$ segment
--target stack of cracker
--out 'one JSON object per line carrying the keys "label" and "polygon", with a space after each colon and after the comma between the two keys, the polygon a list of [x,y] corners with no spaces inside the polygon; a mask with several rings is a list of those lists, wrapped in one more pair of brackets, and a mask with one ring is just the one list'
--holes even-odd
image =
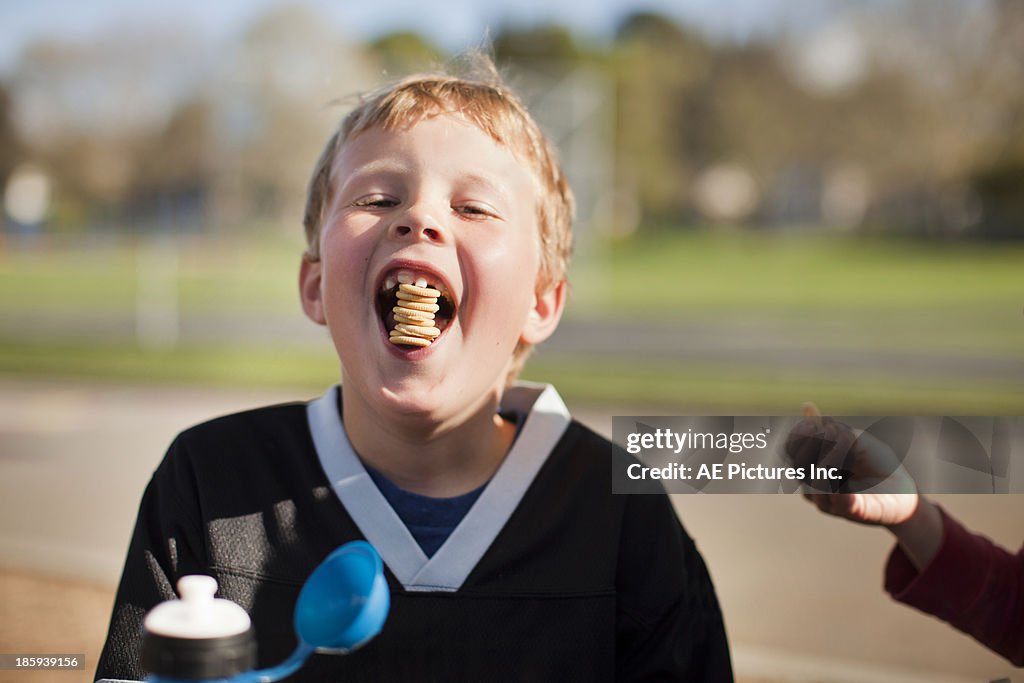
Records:
{"label": "stack of cracker", "polygon": [[439,310],[438,299],[440,291],[432,288],[403,283],[399,285],[397,293],[398,301],[393,310],[396,325],[390,332],[390,343],[423,347],[430,345],[440,332],[435,323],[435,314]]}

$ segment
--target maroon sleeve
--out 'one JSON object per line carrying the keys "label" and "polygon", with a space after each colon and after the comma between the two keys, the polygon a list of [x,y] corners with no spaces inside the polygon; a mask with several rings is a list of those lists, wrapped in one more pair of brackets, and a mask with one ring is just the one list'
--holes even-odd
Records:
{"label": "maroon sleeve", "polygon": [[892,551],[885,569],[885,589],[894,599],[936,616],[969,635],[1018,666],[1024,665],[1024,547],[1014,556],[983,536],[971,533],[940,508],[943,520],[943,538],[939,549],[929,564],[919,574],[899,545]]}

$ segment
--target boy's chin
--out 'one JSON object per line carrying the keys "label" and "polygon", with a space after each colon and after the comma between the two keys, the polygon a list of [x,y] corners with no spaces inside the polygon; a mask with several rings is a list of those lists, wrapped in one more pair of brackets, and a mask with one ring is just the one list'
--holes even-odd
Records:
{"label": "boy's chin", "polygon": [[399,384],[381,388],[380,398],[385,408],[401,416],[429,418],[439,412],[444,402],[439,400],[439,392],[437,387],[406,380]]}
{"label": "boy's chin", "polygon": [[378,391],[377,399],[378,407],[398,418],[435,423],[446,422],[461,415],[474,412],[490,402],[489,397],[504,384],[504,374],[489,386],[469,386],[461,373],[449,373],[440,378],[406,377],[395,381],[382,383]]}

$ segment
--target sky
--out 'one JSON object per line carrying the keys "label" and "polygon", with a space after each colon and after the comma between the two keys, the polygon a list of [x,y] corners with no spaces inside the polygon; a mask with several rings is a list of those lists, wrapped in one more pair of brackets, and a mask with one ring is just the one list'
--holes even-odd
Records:
{"label": "sky", "polygon": [[[526,26],[551,20],[566,25],[582,35],[598,38],[609,36],[619,21],[634,10],[653,10],[696,25],[717,38],[740,40],[771,30],[816,23],[849,0],[574,0],[559,3],[546,0],[442,0],[428,4],[420,0],[303,0],[289,3],[309,5],[333,21],[342,33],[357,41],[392,31],[412,29],[421,32],[446,49],[455,51],[480,44],[487,32],[509,22]],[[114,25],[129,30],[132,25],[170,23],[195,29],[211,40],[227,39],[271,7],[288,4],[290,0],[183,0],[142,2],[127,0],[0,0],[0,75],[12,72],[24,47],[39,38],[87,40]]]}

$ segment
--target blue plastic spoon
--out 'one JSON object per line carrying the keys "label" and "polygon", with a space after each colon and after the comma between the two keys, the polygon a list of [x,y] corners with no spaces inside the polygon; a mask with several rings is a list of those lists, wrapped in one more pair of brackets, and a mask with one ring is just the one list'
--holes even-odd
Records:
{"label": "blue plastic spoon", "polygon": [[232,683],[271,683],[292,674],[301,667],[313,652],[347,654],[367,643],[381,631],[389,610],[390,600],[388,587],[384,577],[382,560],[373,547],[365,541],[353,541],[335,550],[309,576],[301,589],[294,615],[294,626],[299,643],[294,652],[283,663],[270,668],[248,672],[232,679]]}

